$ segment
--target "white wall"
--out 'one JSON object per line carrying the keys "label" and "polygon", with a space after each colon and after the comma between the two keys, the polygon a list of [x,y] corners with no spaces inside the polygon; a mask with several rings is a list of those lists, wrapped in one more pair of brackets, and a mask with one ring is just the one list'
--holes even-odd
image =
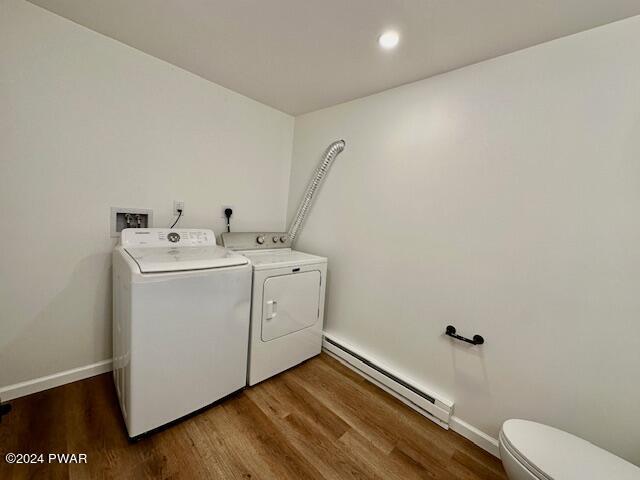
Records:
{"label": "white wall", "polygon": [[235,206],[234,225],[237,229],[284,229],[293,127],[293,118],[75,24],[21,0],[2,0],[0,7],[0,267],[0,387],[103,360],[111,357],[110,253],[115,242],[109,235],[110,206],[150,208],[154,210],[154,226],[169,226],[174,199],[185,201],[185,217],[179,226],[223,229],[221,206],[226,203]]}
{"label": "white wall", "polygon": [[[456,401],[455,415],[495,437],[503,420],[514,416],[532,419],[564,428],[640,464],[640,294],[640,62],[640,17],[636,17],[375,95],[296,118],[289,210],[292,215],[312,170],[329,142],[344,137],[348,146],[331,171],[299,241],[297,248],[329,256],[329,270],[326,330],[408,376]],[[442,336],[446,324],[454,324],[463,335],[483,334],[487,345],[471,349]]]}

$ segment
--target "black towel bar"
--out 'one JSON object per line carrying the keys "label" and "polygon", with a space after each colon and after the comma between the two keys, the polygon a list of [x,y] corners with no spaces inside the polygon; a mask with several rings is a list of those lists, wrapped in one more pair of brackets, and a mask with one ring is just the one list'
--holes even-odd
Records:
{"label": "black towel bar", "polygon": [[467,338],[457,334],[456,329],[453,325],[448,325],[446,328],[445,334],[455,339],[474,345],[481,345],[484,343],[484,339],[481,335],[475,334],[472,339]]}

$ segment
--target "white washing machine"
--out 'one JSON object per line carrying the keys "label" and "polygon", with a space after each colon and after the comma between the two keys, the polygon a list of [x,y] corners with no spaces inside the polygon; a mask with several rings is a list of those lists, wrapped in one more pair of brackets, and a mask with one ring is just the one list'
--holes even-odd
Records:
{"label": "white washing machine", "polygon": [[114,381],[129,436],[134,438],[204,407],[246,386],[251,283],[251,267],[247,258],[217,245],[213,231],[193,229],[151,229],[123,229],[120,244],[113,252],[113,335]]}
{"label": "white washing machine", "polygon": [[292,250],[286,236],[281,233],[234,233],[222,233],[223,244],[248,258],[253,266],[253,278],[248,376],[248,385],[253,385],[296,365],[320,353],[322,345],[324,306],[327,265],[327,258]]}

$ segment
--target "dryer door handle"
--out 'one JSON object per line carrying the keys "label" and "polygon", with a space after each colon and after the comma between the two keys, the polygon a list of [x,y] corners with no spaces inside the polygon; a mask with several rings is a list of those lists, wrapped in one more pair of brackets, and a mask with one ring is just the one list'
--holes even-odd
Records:
{"label": "dryer door handle", "polygon": [[267,311],[266,320],[274,319],[277,315],[277,301],[275,300],[270,300],[268,301],[267,302]]}

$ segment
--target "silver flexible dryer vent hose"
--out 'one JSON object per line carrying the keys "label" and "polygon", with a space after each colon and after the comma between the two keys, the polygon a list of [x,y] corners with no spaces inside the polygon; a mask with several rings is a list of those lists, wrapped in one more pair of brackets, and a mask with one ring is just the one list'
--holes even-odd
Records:
{"label": "silver flexible dryer vent hose", "polygon": [[293,221],[290,226],[287,234],[291,241],[292,247],[297,236],[301,230],[305,219],[310,209],[317,191],[323,182],[336,157],[344,150],[346,144],[344,140],[340,140],[332,143],[327,149],[323,159],[316,169],[311,181],[308,185]]}

